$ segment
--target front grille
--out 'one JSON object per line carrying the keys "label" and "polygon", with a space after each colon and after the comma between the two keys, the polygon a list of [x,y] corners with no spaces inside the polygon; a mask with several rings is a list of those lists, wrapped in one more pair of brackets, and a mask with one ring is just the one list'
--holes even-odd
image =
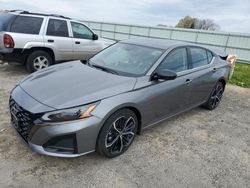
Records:
{"label": "front grille", "polygon": [[11,121],[13,125],[17,131],[23,138],[27,143],[28,139],[28,138],[30,131],[34,124],[33,125],[32,117],[32,113],[31,113],[24,109],[19,105],[16,103],[14,99],[10,98],[9,104],[10,108],[11,117]]}

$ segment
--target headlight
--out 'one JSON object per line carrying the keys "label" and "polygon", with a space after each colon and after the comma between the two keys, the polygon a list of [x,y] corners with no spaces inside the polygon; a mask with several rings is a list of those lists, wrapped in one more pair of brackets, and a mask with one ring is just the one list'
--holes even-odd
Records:
{"label": "headlight", "polygon": [[61,110],[50,112],[47,113],[42,116],[42,120],[44,121],[51,122],[60,122],[77,120],[87,118],[91,116],[91,112],[94,110],[98,103],[95,103],[91,104],[83,106],[73,108]]}

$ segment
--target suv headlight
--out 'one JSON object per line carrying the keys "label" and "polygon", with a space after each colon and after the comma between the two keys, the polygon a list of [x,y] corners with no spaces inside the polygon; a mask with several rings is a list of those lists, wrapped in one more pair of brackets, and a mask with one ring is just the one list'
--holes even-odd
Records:
{"label": "suv headlight", "polygon": [[98,104],[99,103],[91,103],[93,104],[85,105],[83,106],[66,109],[49,112],[45,114],[42,116],[42,120],[48,122],[58,122],[71,121],[76,120],[83,119],[87,118],[91,116],[91,113],[95,108]]}

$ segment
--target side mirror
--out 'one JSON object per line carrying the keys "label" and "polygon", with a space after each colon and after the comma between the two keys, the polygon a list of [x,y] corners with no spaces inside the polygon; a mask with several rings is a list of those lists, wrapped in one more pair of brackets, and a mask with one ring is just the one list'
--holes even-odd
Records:
{"label": "side mirror", "polygon": [[160,70],[156,70],[151,77],[151,81],[156,80],[162,79],[165,80],[174,80],[177,76],[177,74],[173,71],[166,69],[162,69]]}
{"label": "side mirror", "polygon": [[98,40],[98,35],[97,34],[93,34],[93,40]]}
{"label": "side mirror", "polygon": [[88,63],[88,60],[81,60],[80,59],[81,63],[86,64]]}

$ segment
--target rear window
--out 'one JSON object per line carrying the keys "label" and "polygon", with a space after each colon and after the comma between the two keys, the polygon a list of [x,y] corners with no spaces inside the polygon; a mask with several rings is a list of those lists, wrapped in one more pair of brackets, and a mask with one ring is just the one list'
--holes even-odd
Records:
{"label": "rear window", "polygon": [[207,50],[200,48],[190,48],[190,50],[192,61],[193,68],[194,68],[206,65],[208,64]]}
{"label": "rear window", "polygon": [[18,16],[14,21],[11,26],[10,31],[13,32],[17,33],[32,34],[39,34],[43,20],[43,18],[35,17],[22,16]]}
{"label": "rear window", "polygon": [[212,52],[208,51],[207,52],[208,61],[210,64],[211,60],[212,62],[213,56]]}
{"label": "rear window", "polygon": [[7,31],[7,28],[12,18],[16,17],[15,16],[11,14],[7,13],[0,13],[0,31]]}
{"label": "rear window", "polygon": [[69,35],[68,31],[67,22],[65,20],[51,19],[50,19],[48,24],[47,33],[45,34],[52,36],[68,37]]}

